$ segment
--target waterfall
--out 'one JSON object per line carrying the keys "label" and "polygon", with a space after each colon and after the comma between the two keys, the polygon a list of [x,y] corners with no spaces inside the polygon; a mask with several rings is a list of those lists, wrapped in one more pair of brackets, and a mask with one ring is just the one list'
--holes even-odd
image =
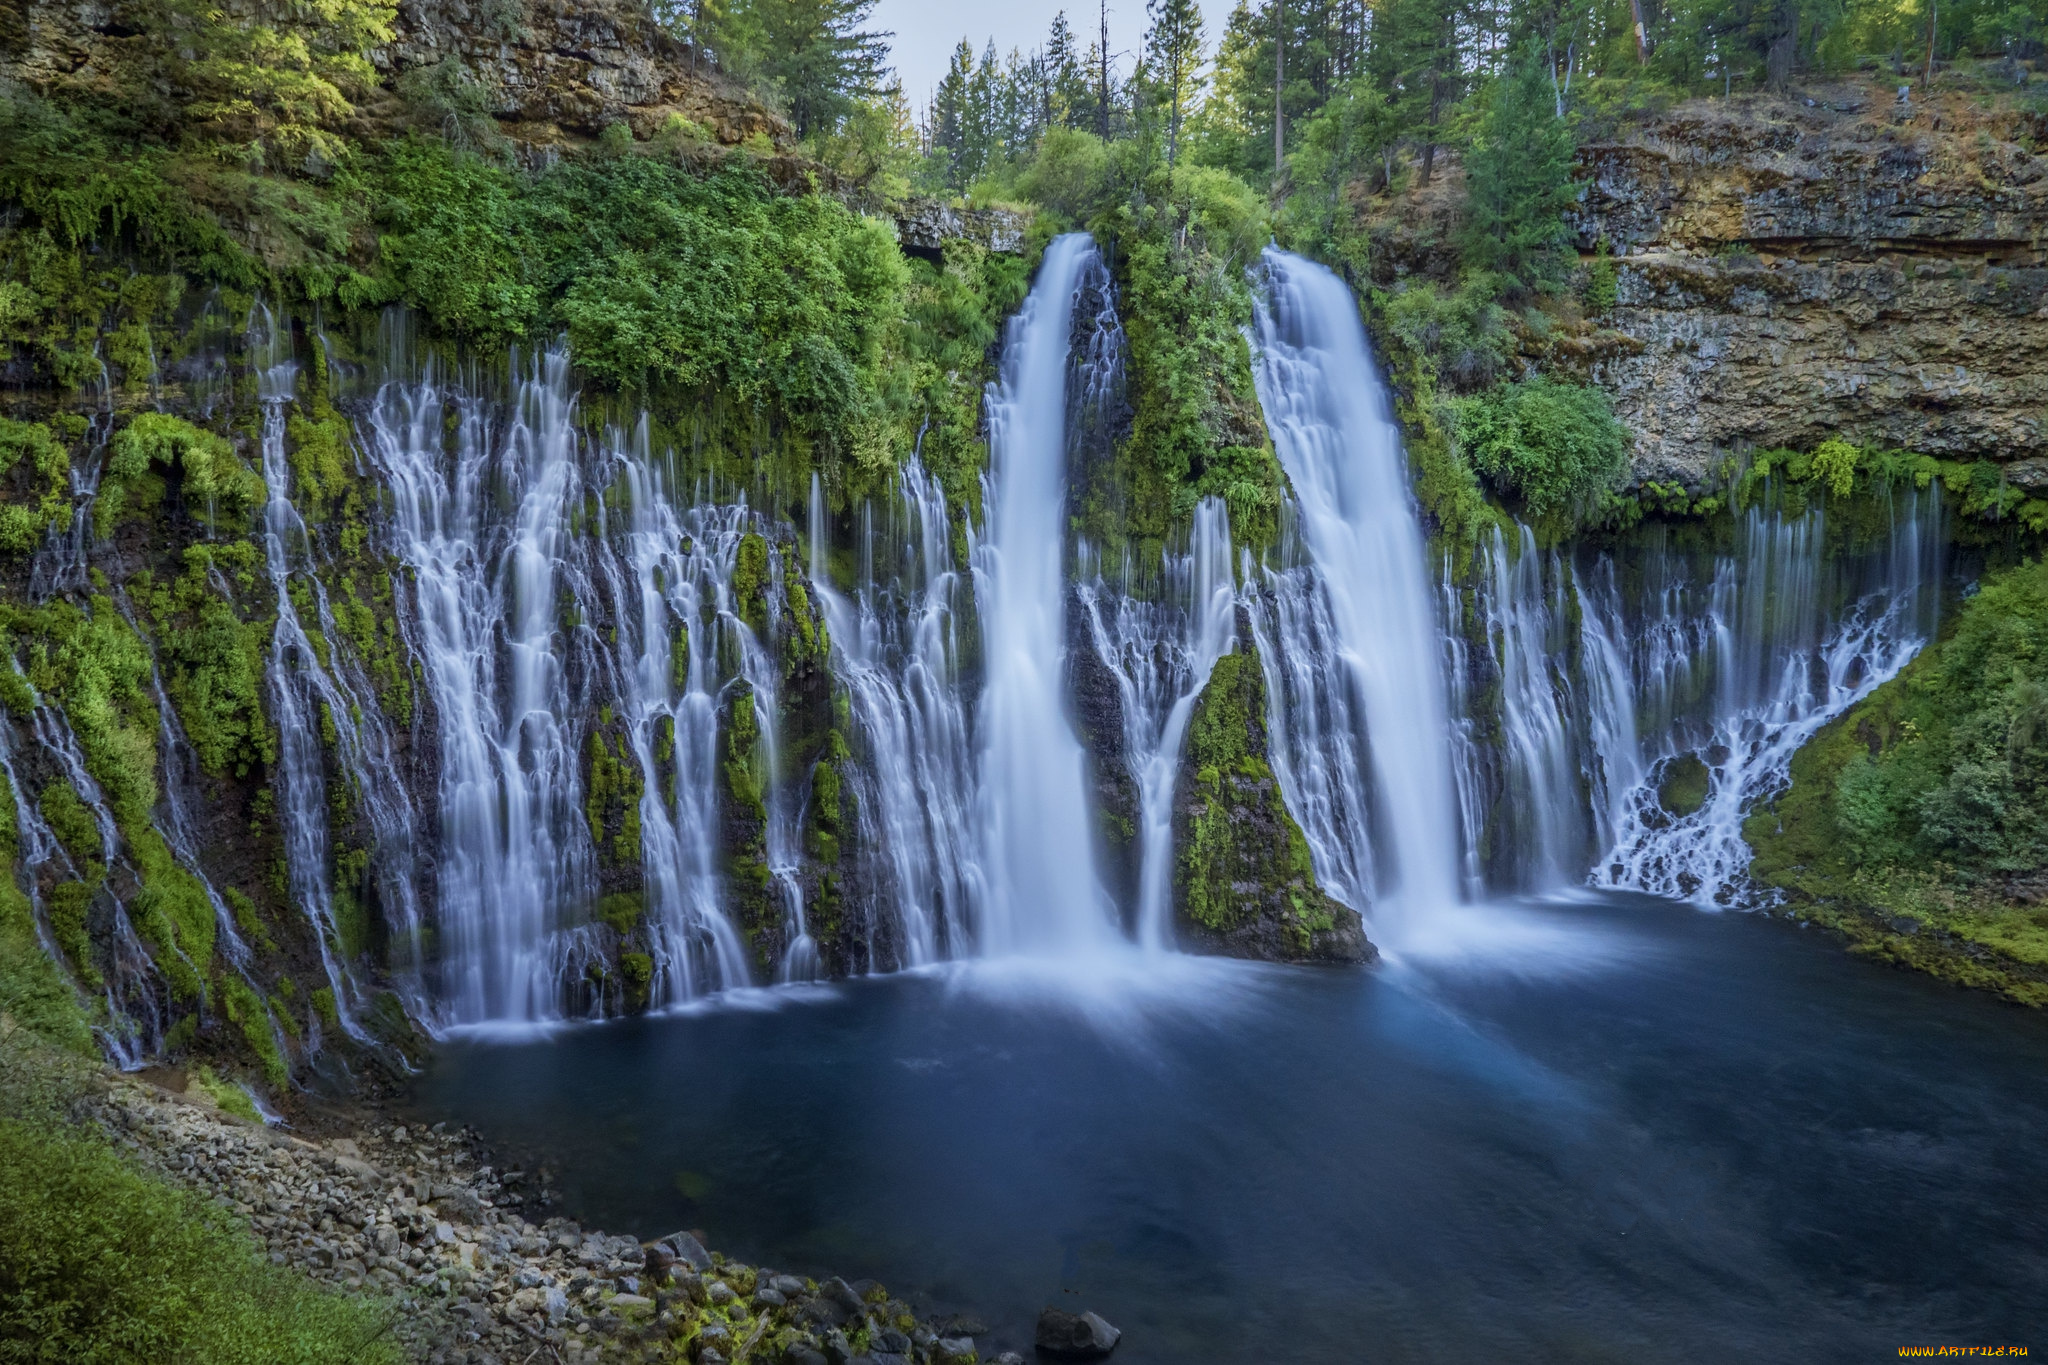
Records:
{"label": "waterfall", "polygon": [[553,1018],[568,955],[555,937],[570,915],[595,900],[593,852],[581,812],[579,701],[569,688],[558,623],[572,510],[581,509],[582,487],[567,353],[558,345],[531,357],[518,376],[512,412],[501,428],[492,405],[456,394],[453,433],[443,430],[448,403],[429,368],[416,382],[387,377],[367,417],[374,457],[393,495],[394,549],[412,577],[416,647],[422,659],[439,738],[437,906],[441,939],[441,1000],[451,1022]]}
{"label": "waterfall", "polygon": [[[1457,835],[1441,646],[1418,515],[1411,498],[1402,446],[1355,302],[1338,276],[1298,257],[1270,248],[1264,256],[1265,286],[1257,303],[1255,379],[1269,430],[1294,491],[1300,540],[1314,571],[1267,572],[1263,637],[1275,726],[1287,758],[1275,765],[1290,805],[1308,838],[1319,877],[1330,894],[1360,907],[1376,903],[1416,916],[1457,900]],[[1299,675],[1309,667],[1336,671],[1343,683],[1329,687]],[[1377,869],[1365,846],[1368,831],[1382,832]],[[1369,770],[1370,797],[1360,786]]]}
{"label": "waterfall", "polygon": [[1137,940],[1142,948],[1171,947],[1172,805],[1186,735],[1196,700],[1218,658],[1234,645],[1236,599],[1227,511],[1221,499],[1211,497],[1198,503],[1188,554],[1166,553],[1162,575],[1165,601],[1150,602],[1130,592],[1112,589],[1099,578],[1079,591],[1095,650],[1118,682],[1126,757],[1139,798]]}
{"label": "waterfall", "polygon": [[[108,960],[102,994],[107,1023],[94,1026],[103,1048],[121,1070],[135,1069],[160,1050],[164,1021],[160,972],[134,928],[125,904],[112,885],[117,872],[129,887],[140,884],[135,868],[122,856],[119,829],[101,787],[91,775],[67,717],[56,706],[39,698],[32,717],[36,740],[90,812],[100,841],[100,861],[106,873],[96,892],[111,909]],[[56,861],[77,880],[84,871],[72,859],[37,812],[34,842],[47,862]],[[202,965],[187,961],[195,976],[203,976]]]}
{"label": "waterfall", "polygon": [[829,533],[821,490],[814,478],[810,507],[811,580],[826,612],[837,679],[848,695],[856,733],[856,763],[848,774],[871,902],[869,919],[890,926],[900,947],[886,960],[869,944],[867,967],[875,970],[889,960],[910,967],[967,951],[970,945],[970,886],[976,853],[973,826],[975,761],[959,675],[962,577],[954,563],[949,509],[943,492],[914,455],[897,476],[896,496],[883,504],[888,521],[878,529],[872,503],[860,509],[858,575],[850,598],[833,587],[827,562]]}
{"label": "waterfall", "polygon": [[[330,737],[345,770],[381,782],[390,780],[389,756],[365,750],[361,716],[375,708],[345,684],[345,674],[333,664],[344,646],[315,567],[311,536],[292,499],[287,447],[287,407],[293,399],[298,371],[287,329],[260,303],[250,317],[249,338],[262,414],[260,446],[267,497],[262,520],[266,565],[278,616],[271,639],[266,679],[280,739],[277,792],[291,899],[308,918],[342,1029],[360,1042],[368,1038],[353,1018],[354,998],[336,915],[332,860],[334,849],[323,735]],[[309,608],[318,642],[307,628],[302,602]]]}
{"label": "waterfall", "polygon": [[1559,556],[1540,554],[1530,528],[1521,526],[1513,549],[1497,526],[1478,551],[1478,624],[1490,673],[1498,688],[1499,748],[1504,777],[1502,798],[1495,807],[1496,862],[1525,889],[1548,889],[1581,880],[1592,852],[1570,680],[1569,581]]}
{"label": "waterfall", "polygon": [[647,915],[654,946],[653,1003],[673,1003],[749,980],[745,949],[725,912],[715,845],[720,631],[745,629],[734,614],[729,582],[739,540],[749,525],[744,509],[699,508],[679,517],[662,468],[649,454],[644,421],[630,446],[618,453],[627,517],[612,563],[622,717],[644,782],[640,810]]}
{"label": "waterfall", "polygon": [[1082,749],[1064,708],[1064,601],[1063,568],[1068,354],[1072,315],[1084,272],[1095,259],[1094,243],[1084,234],[1067,234],[1049,245],[1024,308],[1008,323],[999,381],[987,395],[992,467],[983,487],[989,532],[973,553],[973,570],[982,626],[985,681],[978,714],[980,787],[976,811],[982,834],[979,930],[983,952],[1084,951],[1111,939],[1111,917],[1097,876],[1084,786]]}
{"label": "waterfall", "polygon": [[[1936,631],[1944,557],[1939,489],[1909,490],[1894,496],[1890,534],[1883,548],[1860,554],[1828,549],[1825,516],[1819,507],[1789,519],[1754,507],[1740,519],[1736,553],[1715,562],[1694,630],[1671,620],[1682,596],[1667,589],[1650,595],[1645,629],[1611,617],[1594,627],[1603,640],[1637,639],[1636,695],[1651,713],[1677,711],[1668,725],[1608,721],[1616,736],[1631,729],[1642,735],[1640,751],[1602,763],[1618,773],[1641,773],[1615,807],[1612,849],[1593,872],[1593,881],[1713,904],[1740,904],[1746,899],[1749,850],[1741,834],[1745,815],[1786,787],[1793,755],[1819,729],[1903,668]],[[1660,801],[1659,784],[1687,759],[1704,767],[1705,796],[1692,812],[1672,812]],[[1701,705],[1683,709],[1674,688],[1703,661],[1712,672]],[[1592,619],[1614,611],[1613,597],[1602,595]]]}

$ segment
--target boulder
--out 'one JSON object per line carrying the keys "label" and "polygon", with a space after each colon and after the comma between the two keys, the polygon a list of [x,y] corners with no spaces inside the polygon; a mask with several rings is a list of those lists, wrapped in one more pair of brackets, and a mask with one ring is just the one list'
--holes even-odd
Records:
{"label": "boulder", "polygon": [[1086,1312],[1076,1315],[1049,1306],[1039,1316],[1034,1343],[1040,1351],[1070,1359],[1096,1359],[1110,1355],[1120,1339],[1122,1333],[1094,1312]]}
{"label": "boulder", "polygon": [[658,1275],[666,1272],[674,1265],[680,1263],[697,1272],[709,1271],[713,1264],[709,1254],[698,1239],[688,1231],[677,1231],[646,1245],[645,1252],[647,1269]]}

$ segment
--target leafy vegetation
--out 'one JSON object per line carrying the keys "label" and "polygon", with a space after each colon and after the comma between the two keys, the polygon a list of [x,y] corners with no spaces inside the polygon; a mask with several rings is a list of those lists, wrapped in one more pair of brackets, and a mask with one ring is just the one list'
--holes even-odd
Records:
{"label": "leafy vegetation", "polygon": [[96,1126],[77,1120],[93,1078],[23,1030],[0,1037],[0,1162],[0,1356],[20,1362],[112,1363],[144,1360],[213,1365],[305,1365],[397,1362],[402,1356],[387,1336],[391,1310],[373,1300],[347,1298],[264,1261],[248,1226],[223,1208],[129,1165]]}
{"label": "leafy vegetation", "polygon": [[1449,401],[1457,442],[1474,469],[1518,501],[1523,512],[1533,522],[1571,521],[1596,508],[1602,495],[1617,486],[1628,470],[1628,434],[1613,414],[1610,398],[1601,390],[1537,378],[1499,386],[1472,397]]}
{"label": "leafy vegetation", "polygon": [[2029,1004],[2048,1004],[2048,893],[2042,870],[2048,866],[2048,561],[2034,561],[1993,576],[1963,605],[1947,638],[1821,733],[1794,758],[1791,790],[1749,819],[1744,833],[1757,852],[1753,875],[1795,895],[1801,909],[1843,930],[1865,951],[2004,992]]}

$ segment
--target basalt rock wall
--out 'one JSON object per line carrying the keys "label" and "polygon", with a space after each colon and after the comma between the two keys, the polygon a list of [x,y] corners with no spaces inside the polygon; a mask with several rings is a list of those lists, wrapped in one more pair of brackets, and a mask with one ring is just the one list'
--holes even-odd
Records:
{"label": "basalt rock wall", "polygon": [[2048,165],[2034,150],[2043,131],[2038,115],[1989,109],[1969,94],[1939,94],[1930,102],[1899,101],[1891,90],[1856,84],[1785,99],[1694,100],[1580,151],[1585,191],[1571,224],[1585,258],[1604,241],[1616,257],[1616,304],[1582,333],[1555,338],[1548,357],[1607,386],[1633,435],[1637,477],[1704,485],[1725,455],[1753,445],[1807,448],[1832,436],[1952,458],[2018,460],[2048,452],[2048,276],[2043,253],[2048,217]]}

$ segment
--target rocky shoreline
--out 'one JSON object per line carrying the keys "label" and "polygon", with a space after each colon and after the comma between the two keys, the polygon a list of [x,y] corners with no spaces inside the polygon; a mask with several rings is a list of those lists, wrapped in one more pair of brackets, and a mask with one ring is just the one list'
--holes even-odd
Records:
{"label": "rocky shoreline", "polygon": [[[971,1320],[924,1318],[871,1281],[817,1280],[729,1261],[683,1231],[650,1243],[582,1228],[562,1216],[535,1223],[521,1209],[522,1172],[494,1169],[473,1133],[373,1119],[349,1134],[317,1141],[227,1115],[203,1088],[116,1074],[99,1106],[101,1121],[121,1148],[150,1169],[223,1201],[248,1220],[275,1264],[295,1266],[319,1281],[391,1302],[393,1337],[425,1365],[570,1365],[574,1362],[691,1361],[699,1365],[977,1365],[975,1337],[988,1329]],[[1022,1358],[1005,1352],[994,1365],[1022,1365]]]}

